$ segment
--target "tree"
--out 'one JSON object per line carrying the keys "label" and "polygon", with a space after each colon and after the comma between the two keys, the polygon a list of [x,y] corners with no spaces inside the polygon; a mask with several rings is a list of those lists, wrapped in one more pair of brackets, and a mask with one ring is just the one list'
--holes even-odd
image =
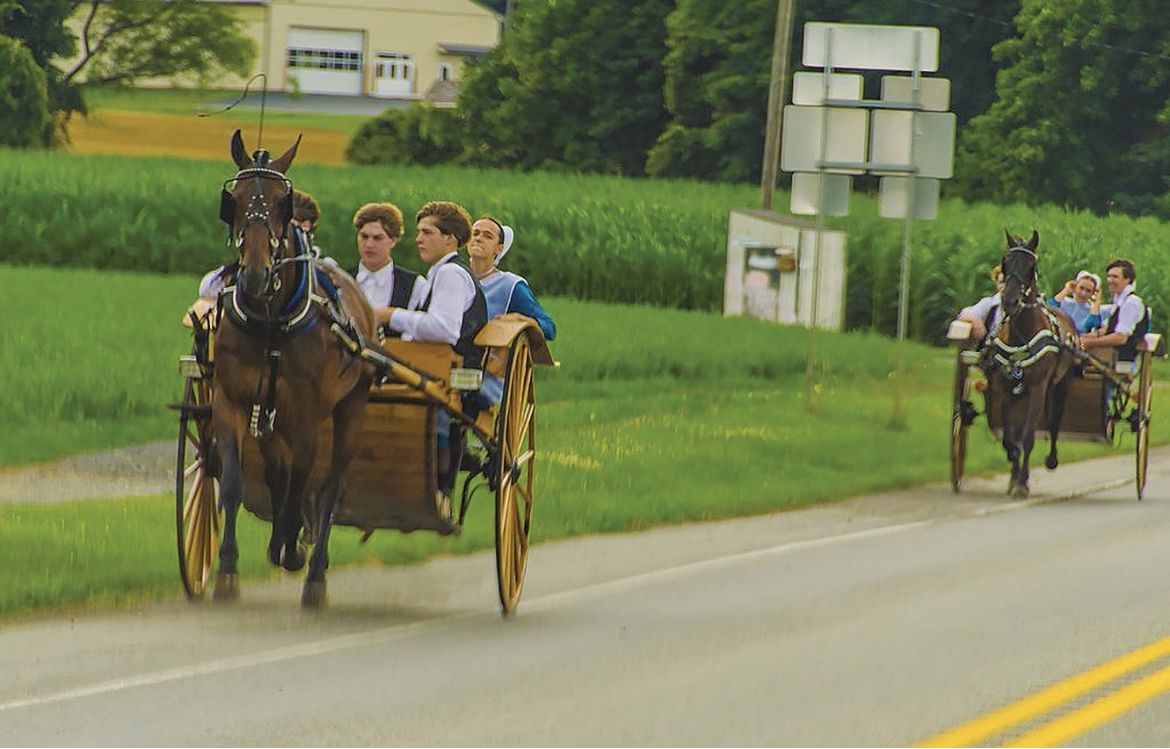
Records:
{"label": "tree", "polygon": [[[758,181],[763,147],[772,42],[776,17],[776,0],[744,0],[734,3],[717,3],[706,0],[680,0],[667,20],[666,102],[672,118],[649,155],[648,172],[662,176],[690,176],[738,181]],[[993,97],[994,65],[990,56],[990,46],[1012,33],[1008,22],[1019,7],[1020,0],[951,0],[945,5],[914,0],[813,0],[798,2],[790,70],[799,70],[803,24],[810,21],[937,26],[941,32],[940,74],[952,79],[953,107],[961,124],[986,109]],[[875,96],[876,76],[870,76],[869,95]]]}
{"label": "tree", "polygon": [[0,36],[0,123],[4,123],[4,127],[0,127],[0,145],[16,147],[41,146],[48,145],[52,138],[52,116],[50,112],[47,87],[44,73],[36,63],[26,46],[9,37]]}
{"label": "tree", "polygon": [[467,129],[469,158],[480,163],[511,164],[525,169],[546,168],[643,175],[646,152],[663,128],[667,116],[662,101],[661,59],[665,53],[665,18],[674,0],[530,0],[517,4],[504,40],[481,64],[469,66],[459,102]]}
{"label": "tree", "polygon": [[1016,22],[1020,36],[1000,42],[994,53],[1006,66],[997,79],[997,100],[986,114],[976,118],[961,135],[956,178],[966,197],[1014,202],[1055,203],[1102,212],[1113,210],[1148,212],[1165,203],[1166,175],[1170,168],[1170,145],[1167,141],[1167,123],[1170,119],[1170,19],[1159,0],[1025,0]]}
{"label": "tree", "polygon": [[[204,80],[226,72],[244,75],[249,72],[257,52],[255,43],[245,35],[243,24],[228,4],[187,0],[0,0],[0,33],[22,41],[45,74],[51,109],[64,122],[71,112],[85,112],[79,83],[129,84],[143,78],[180,78]],[[80,24],[80,34],[68,25],[72,18]]]}
{"label": "tree", "polygon": [[410,107],[402,109],[390,109],[363,124],[347,146],[345,154],[347,161],[358,164],[408,164],[431,165],[450,162],[460,157],[463,143],[456,112],[451,109],[439,109],[427,104],[416,103]]}

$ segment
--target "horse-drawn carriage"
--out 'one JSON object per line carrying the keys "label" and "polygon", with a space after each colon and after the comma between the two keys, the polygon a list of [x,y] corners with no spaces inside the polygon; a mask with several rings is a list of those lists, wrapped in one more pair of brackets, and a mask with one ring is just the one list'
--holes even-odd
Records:
{"label": "horse-drawn carriage", "polygon": [[[1055,438],[1110,444],[1127,431],[1135,435],[1135,484],[1139,501],[1144,493],[1148,463],[1153,382],[1152,357],[1166,355],[1165,343],[1160,334],[1146,333],[1136,337],[1128,353],[1109,348],[1109,358],[1098,358],[1061,340],[1052,312],[1044,310],[1043,301],[1029,302],[1035,280],[1035,233],[1029,245],[1009,236],[1009,249],[1003,264],[1006,275],[1004,299],[1007,307],[1008,287],[1014,284],[1024,301],[1016,303],[1014,313],[1023,332],[1012,342],[1008,322],[989,334],[986,344],[972,339],[970,323],[953,322],[947,337],[958,342],[952,404],[950,452],[951,484],[956,493],[962,488],[969,430],[980,413],[976,407],[976,393],[981,393],[988,428],[1005,443],[1011,461],[1013,447],[1017,450],[1010,493],[1015,486],[1018,461],[1022,456],[1025,486],[1021,496],[1026,496],[1027,457],[1036,425],[1046,425],[1051,445],[1047,464],[1050,469],[1057,467]],[[1063,356],[1070,360],[1058,398],[1052,394],[1053,383],[1038,381],[1028,390],[1029,366],[1047,357],[1050,363]],[[1013,437],[1005,438],[1005,430],[1016,426],[1022,440],[1029,400],[1042,389],[1048,390],[1028,424],[1027,447],[1008,446]],[[1026,266],[1013,278],[1009,267],[1018,259]],[[1027,323],[1025,311],[1031,311],[1037,322]]]}
{"label": "horse-drawn carriage", "polygon": [[[238,131],[232,147],[240,170],[225,189],[225,219],[241,250],[241,281],[253,262],[266,271],[268,294],[283,286],[271,279],[284,272],[291,281],[284,288],[308,285],[321,332],[319,344],[342,369],[365,369],[367,378],[356,380],[358,389],[325,404],[332,418],[295,420],[315,391],[297,392],[294,347],[309,336],[280,342],[280,328],[268,326],[268,333],[247,338],[231,308],[244,292],[190,308],[184,322],[195,331],[192,353],[181,358],[180,369],[185,378],[177,454],[176,507],[179,568],[189,598],[203,597],[219,557],[215,597],[238,596],[234,518],[238,504],[274,525],[269,560],[292,571],[304,565],[304,546],[315,546],[302,603],[323,606],[329,529],[333,524],[357,527],[367,536],[378,529],[459,533],[475,486],[487,485],[495,494],[495,540],[499,598],[504,615],[512,614],[519,602],[526,570],[535,487],[535,425],[534,366],[555,364],[538,325],[527,318],[507,317],[490,320],[473,339],[483,351],[482,368],[471,369],[451,345],[389,338],[380,344],[311,293],[319,261],[297,253],[282,234],[289,217],[276,215],[292,190],[284,174],[297,146],[277,160],[243,157]],[[461,462],[466,473],[456,508],[440,486],[437,435],[440,412],[446,412],[457,433],[479,442],[483,452]],[[232,405],[223,381],[244,371],[256,396],[250,417],[214,412]],[[467,397],[477,390],[483,377],[501,377],[504,393],[498,405],[486,407]],[[260,374],[224,343],[228,336],[259,345]],[[458,475],[461,451],[455,450],[454,475]],[[346,403],[360,401],[357,419]],[[356,284],[342,291],[360,295]],[[309,445],[297,457],[297,442]],[[233,430],[232,418],[247,425]]]}

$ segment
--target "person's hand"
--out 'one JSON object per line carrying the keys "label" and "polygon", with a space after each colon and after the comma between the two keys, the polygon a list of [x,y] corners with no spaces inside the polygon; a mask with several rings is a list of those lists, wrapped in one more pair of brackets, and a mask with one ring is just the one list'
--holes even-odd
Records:
{"label": "person's hand", "polygon": [[971,336],[974,340],[981,340],[986,337],[987,331],[983,320],[977,319],[968,320],[972,327]]}

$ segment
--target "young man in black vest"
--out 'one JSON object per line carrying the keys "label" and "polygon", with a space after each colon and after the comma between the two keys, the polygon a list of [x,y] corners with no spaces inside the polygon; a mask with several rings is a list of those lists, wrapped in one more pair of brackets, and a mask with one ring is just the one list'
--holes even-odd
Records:
{"label": "young man in black vest", "polygon": [[1134,290],[1136,272],[1134,264],[1127,259],[1116,259],[1107,266],[1106,282],[1112,297],[1112,302],[1108,310],[1102,308],[1102,316],[1105,320],[1102,328],[1081,336],[1081,344],[1086,348],[1118,347],[1119,359],[1131,361],[1135,358],[1137,338],[1149,332],[1148,308]]}
{"label": "young man in black vest", "polygon": [[402,235],[403,223],[401,211],[392,203],[373,203],[362,206],[355,214],[353,220],[360,263],[349,270],[373,308],[383,335],[394,335],[387,326],[391,309],[418,306],[426,292],[426,283],[419,274],[396,265],[392,259],[392,250]]}
{"label": "young man in black vest", "polygon": [[[468,243],[473,225],[468,212],[457,204],[445,201],[432,201],[423,206],[416,215],[417,232],[416,241],[420,258],[430,266],[427,274],[428,290],[416,309],[390,308],[389,329],[401,334],[404,340],[448,342],[462,358],[464,367],[481,368],[483,352],[472,340],[488,319],[484,294],[471,270],[459,256],[458,249]],[[436,498],[438,513],[451,520],[451,496],[462,453],[462,429],[452,428],[448,413],[440,411],[437,418],[440,497]]]}

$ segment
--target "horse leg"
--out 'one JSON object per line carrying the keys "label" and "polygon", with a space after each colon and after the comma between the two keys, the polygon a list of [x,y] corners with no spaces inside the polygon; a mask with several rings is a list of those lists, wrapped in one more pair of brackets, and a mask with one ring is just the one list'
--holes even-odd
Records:
{"label": "horse leg", "polygon": [[265,476],[271,503],[271,533],[268,548],[268,559],[273,566],[281,566],[281,552],[284,542],[283,530],[281,520],[287,502],[288,486],[288,470],[274,458],[269,460],[266,456],[265,463]]}
{"label": "horse leg", "polygon": [[313,463],[315,444],[309,446],[307,460],[303,454],[294,456],[281,522],[284,545],[280,563],[287,571],[298,571],[304,567],[306,560],[306,555],[300,539],[300,533],[303,523],[303,503]]}
{"label": "horse leg", "polygon": [[356,451],[368,395],[369,383],[364,381],[333,409],[333,448],[329,472],[318,495],[318,534],[310,560],[302,595],[302,606],[306,608],[324,608],[327,599],[325,574],[329,564],[328,547],[334,514],[344,489],[343,476]]}
{"label": "horse leg", "polygon": [[1050,449],[1045,461],[1046,467],[1050,470],[1056,469],[1059,464],[1057,449],[1058,437],[1066,402],[1069,384],[1068,378],[1064,377],[1050,388],[1048,399],[1048,428],[1050,440]]}
{"label": "horse leg", "polygon": [[1030,493],[1030,470],[1029,465],[1031,452],[1034,446],[1036,429],[1038,425],[1044,402],[1042,398],[1032,398],[1027,405],[1025,421],[1022,427],[1022,450],[1020,456],[1020,465],[1018,478],[1013,496],[1020,499],[1027,498]]}
{"label": "horse leg", "polygon": [[243,481],[241,461],[236,435],[229,429],[220,429],[217,438],[222,475],[220,480],[221,500],[224,512],[224,525],[222,541],[219,552],[219,563],[213,595],[215,600],[233,600],[239,597],[238,553],[236,522],[243,494]]}

